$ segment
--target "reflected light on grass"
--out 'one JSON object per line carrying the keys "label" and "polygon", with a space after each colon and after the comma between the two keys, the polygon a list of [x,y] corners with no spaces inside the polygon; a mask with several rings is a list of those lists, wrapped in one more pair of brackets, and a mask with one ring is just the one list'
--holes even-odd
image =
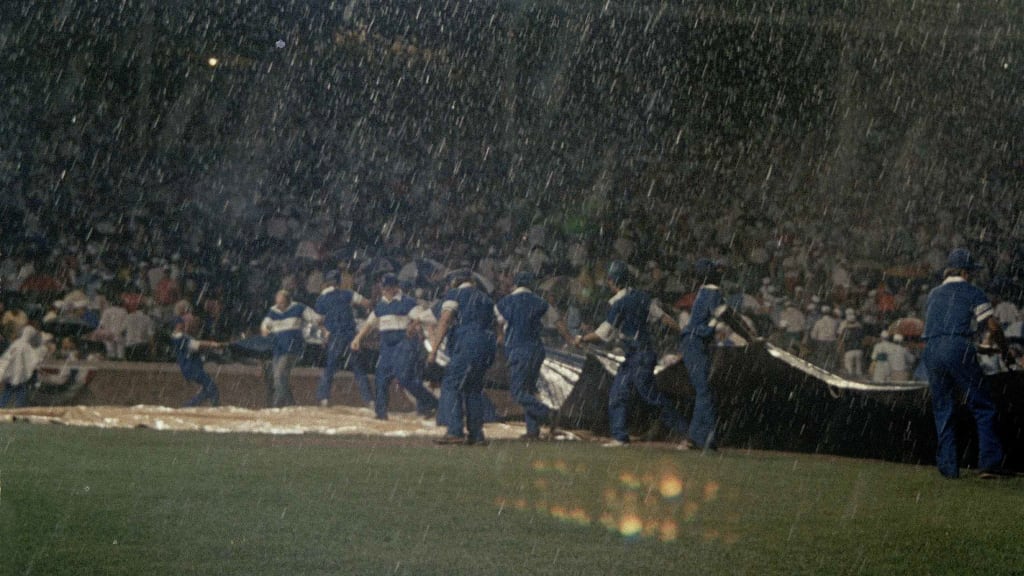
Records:
{"label": "reflected light on grass", "polygon": [[521,484],[522,495],[515,498],[498,497],[494,502],[501,511],[511,509],[520,512],[533,511],[570,526],[585,527],[599,526],[626,540],[646,539],[666,543],[682,540],[720,543],[733,546],[741,539],[736,531],[741,519],[738,511],[723,511],[715,504],[724,490],[718,481],[685,478],[678,463],[670,461],[652,464],[649,470],[628,470],[610,471],[603,485],[596,485],[586,465],[570,463],[563,459],[548,460],[538,459],[530,463],[527,481]]}

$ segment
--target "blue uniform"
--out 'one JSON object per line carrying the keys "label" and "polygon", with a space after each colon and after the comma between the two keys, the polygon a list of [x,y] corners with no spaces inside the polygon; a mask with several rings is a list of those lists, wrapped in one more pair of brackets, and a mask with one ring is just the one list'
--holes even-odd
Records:
{"label": "blue uniform", "polygon": [[688,434],[689,439],[700,448],[715,448],[714,440],[716,421],[716,397],[709,384],[711,360],[715,329],[712,325],[715,309],[723,304],[723,297],[717,286],[709,284],[701,287],[694,302],[689,322],[683,329],[680,343],[680,347],[691,384],[695,391],[694,407]]}
{"label": "blue uniform", "polygon": [[377,419],[387,419],[390,381],[397,380],[401,386],[410,392],[416,400],[417,413],[426,415],[437,408],[437,399],[424,386],[418,376],[419,338],[408,336],[407,331],[411,321],[409,314],[417,306],[417,302],[409,297],[400,294],[391,300],[383,299],[375,305],[374,310],[368,321],[377,327],[380,335],[380,352],[375,374],[376,395],[375,400],[375,411]]}
{"label": "blue uniform", "polygon": [[454,324],[448,332],[447,349],[451,359],[446,369],[442,382],[441,402],[440,411],[448,428],[448,436],[464,438],[463,416],[470,442],[483,442],[484,404],[483,395],[484,375],[493,362],[496,350],[496,339],[492,328],[495,319],[493,301],[483,292],[468,282],[446,293],[441,310],[454,312]]}
{"label": "blue uniform", "polygon": [[291,370],[304,350],[305,343],[303,335],[304,323],[314,321],[318,316],[313,310],[299,303],[292,303],[286,310],[280,310],[276,306],[271,308],[262,323],[262,327],[270,332],[273,345],[273,357],[270,367],[270,371],[265,374],[268,392],[268,405],[277,408],[295,404],[291,390],[289,380]]}
{"label": "blue uniform", "polygon": [[279,310],[276,306],[271,308],[264,319],[263,324],[270,332],[273,344],[273,356],[277,357],[287,354],[301,355],[305,346],[303,334],[303,327],[305,323],[315,317],[305,305],[293,302],[286,310]]}
{"label": "blue uniform", "polygon": [[612,437],[622,442],[628,442],[628,414],[633,394],[637,394],[645,403],[660,408],[660,419],[668,428],[681,435],[687,432],[687,422],[675,407],[673,402],[655,387],[654,368],[657,362],[657,354],[652,346],[647,324],[651,319],[659,319],[663,312],[652,304],[649,296],[643,291],[623,288],[609,302],[611,306],[605,320],[595,333],[608,342],[618,332],[625,357],[616,374],[609,392],[609,421]]}
{"label": "blue uniform", "polygon": [[497,303],[498,321],[505,326],[505,348],[510,377],[510,394],[523,407],[527,432],[531,435],[538,435],[540,431],[540,424],[550,417],[550,409],[536,397],[538,380],[541,367],[545,358],[545,350],[541,337],[543,328],[542,319],[550,307],[547,302],[526,288],[520,287]]}
{"label": "blue uniform", "polygon": [[995,405],[977,359],[973,338],[977,331],[977,325],[987,320],[994,311],[983,291],[955,275],[947,279],[928,295],[924,337],[926,343],[923,360],[927,370],[938,439],[937,466],[944,476],[954,478],[959,475],[959,471],[953,415],[959,396],[966,396],[967,405],[975,420],[979,439],[979,468],[983,470],[1002,467],[1003,449],[995,431],[994,423],[996,415]]}
{"label": "blue uniform", "polygon": [[197,341],[182,332],[174,332],[171,336],[171,343],[174,350],[177,362],[183,376],[187,381],[199,384],[201,388],[199,392],[184,405],[187,407],[198,406],[208,399],[212,406],[219,406],[219,392],[217,386],[205,370]]}
{"label": "blue uniform", "polygon": [[356,326],[352,306],[364,302],[363,296],[348,290],[341,290],[331,286],[322,291],[314,306],[317,313],[324,317],[324,325],[330,334],[325,345],[325,365],[317,389],[317,401],[329,400],[334,375],[339,367],[346,367],[352,371],[364,403],[369,403],[373,400],[367,375],[351,350],[350,345],[356,333]]}

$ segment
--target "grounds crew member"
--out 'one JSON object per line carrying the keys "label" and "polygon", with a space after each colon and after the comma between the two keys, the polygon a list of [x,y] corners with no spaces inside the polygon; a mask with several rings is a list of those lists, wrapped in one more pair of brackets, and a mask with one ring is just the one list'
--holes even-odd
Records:
{"label": "grounds crew member", "polygon": [[708,259],[699,259],[695,265],[695,272],[701,284],[693,305],[689,322],[681,331],[680,349],[690,382],[695,391],[694,406],[687,437],[682,444],[683,448],[715,449],[716,406],[717,398],[709,383],[712,355],[719,308],[726,306],[719,286],[723,272],[717,263]]}
{"label": "grounds crew member", "polygon": [[676,322],[656,305],[645,292],[631,288],[633,279],[625,262],[613,261],[609,266],[606,277],[606,284],[616,293],[609,301],[610,307],[605,320],[595,331],[576,337],[576,344],[604,341],[608,342],[618,337],[625,356],[616,374],[610,389],[608,411],[613,440],[603,445],[607,447],[625,446],[629,443],[628,418],[632,396],[637,393],[645,403],[659,408],[661,422],[669,429],[682,436],[687,433],[688,423],[675,407],[673,402],[656,388],[653,370],[657,361],[657,354],[651,343],[647,323],[658,321],[678,330]]}
{"label": "grounds crew member", "polygon": [[431,348],[427,361],[429,365],[435,363],[437,352],[444,338],[448,337],[447,350],[450,357],[441,385],[440,411],[443,423],[447,425],[447,433],[436,441],[441,444],[485,444],[486,440],[483,432],[484,412],[483,389],[485,373],[494,361],[496,349],[496,339],[493,327],[495,319],[493,300],[475,285],[471,271],[462,268],[449,274],[451,288],[442,301],[440,318],[431,340]]}
{"label": "grounds crew member", "polygon": [[371,302],[356,292],[341,288],[341,273],[337,270],[330,270],[325,275],[326,286],[318,297],[314,307],[317,313],[323,316],[323,324],[326,331],[325,354],[325,364],[317,389],[317,401],[322,406],[327,406],[330,400],[333,378],[338,368],[346,365],[351,370],[358,385],[364,403],[369,403],[373,401],[367,376],[361,365],[356,360],[354,352],[350,347],[357,330],[353,310],[354,305],[372,310]]}
{"label": "grounds crew member", "polygon": [[[532,292],[530,288],[536,280],[531,271],[520,271],[514,277],[515,288],[512,293],[500,300],[495,309],[499,330],[499,340],[504,342],[510,380],[510,394],[524,409],[526,432],[521,438],[525,440],[539,439],[541,423],[550,423],[553,434],[556,424],[554,411],[537,398],[537,383],[546,354],[542,339],[543,319],[549,308],[547,301]],[[571,343],[571,338],[561,321],[557,325],[564,338]]]}
{"label": "grounds crew member", "polygon": [[173,330],[171,336],[171,344],[175,352],[176,360],[182,375],[186,381],[196,383],[201,387],[199,392],[184,405],[190,407],[198,406],[208,400],[211,406],[220,406],[219,391],[214,381],[205,370],[202,357],[200,353],[202,349],[220,348],[225,347],[224,343],[196,339],[191,334],[195,319],[188,313],[186,316],[176,316],[173,320]]}
{"label": "grounds crew member", "polygon": [[305,346],[303,328],[306,323],[319,323],[322,319],[314,310],[302,304],[292,301],[288,290],[279,290],[275,296],[275,303],[261,323],[261,335],[272,338],[272,360],[269,371],[264,374],[268,390],[268,407],[278,408],[295,404],[290,385],[290,372],[302,354]]}
{"label": "grounds crew member", "polygon": [[986,326],[1005,358],[1009,356],[1000,326],[993,314],[993,308],[983,291],[969,282],[972,273],[980,267],[965,248],[957,248],[950,252],[943,283],[931,291],[927,300],[925,327],[923,337],[926,343],[923,358],[927,370],[938,439],[937,464],[940,473],[947,478],[959,477],[958,458],[954,425],[954,412],[959,399],[966,395],[966,403],[976,423],[978,438],[978,468],[983,479],[1008,475],[1002,468],[1003,449],[995,430],[996,408],[978,361],[973,339],[978,329]]}
{"label": "grounds crew member", "polygon": [[417,374],[419,325],[408,315],[418,305],[417,301],[403,293],[396,275],[389,273],[383,276],[381,281],[382,297],[375,305],[373,311],[351,343],[351,350],[359,352],[363,340],[371,330],[378,329],[380,336],[380,351],[375,373],[375,417],[380,420],[388,419],[389,388],[392,382],[397,380],[400,385],[411,393],[415,399],[417,413],[425,416],[433,414],[437,406],[437,400],[423,385]]}
{"label": "grounds crew member", "polygon": [[37,370],[48,350],[44,336],[28,323],[28,316],[23,312],[18,310],[4,312],[0,326],[3,336],[10,344],[0,355],[0,383],[3,387],[3,392],[0,396],[0,408],[4,408],[13,399],[15,408],[28,406],[28,395],[31,387],[38,381]]}

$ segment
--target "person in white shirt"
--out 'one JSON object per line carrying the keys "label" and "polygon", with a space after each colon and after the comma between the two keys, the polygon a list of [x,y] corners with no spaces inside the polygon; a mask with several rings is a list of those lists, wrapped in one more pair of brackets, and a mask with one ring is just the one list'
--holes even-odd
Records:
{"label": "person in white shirt", "polygon": [[37,369],[48,352],[44,338],[35,328],[27,324],[27,318],[22,319],[5,313],[2,329],[6,338],[13,341],[0,357],[0,381],[3,385],[3,393],[0,397],[0,408],[6,407],[13,397],[15,408],[28,406],[28,391],[36,377]]}
{"label": "person in white shirt", "polygon": [[124,342],[126,359],[132,361],[143,361],[148,360],[155,332],[155,324],[152,318],[143,310],[135,306],[131,306],[125,321],[125,337]]}
{"label": "person in white shirt", "polygon": [[896,382],[902,382],[909,381],[916,359],[916,358],[904,344],[904,336],[896,333],[893,337],[893,353],[890,359],[890,366],[892,371],[890,377],[891,381]]}
{"label": "person in white shirt", "polygon": [[905,347],[900,344],[903,340],[902,335],[895,335],[890,341],[890,334],[884,330],[881,334],[881,340],[873,347],[871,355],[871,364],[869,370],[872,382],[899,382],[909,380],[910,372],[914,362],[914,358]]}
{"label": "person in white shirt", "polygon": [[998,296],[994,296],[993,299],[994,304],[993,315],[1004,329],[1017,320],[1018,312],[1018,307],[1012,302],[1007,301]]}
{"label": "person in white shirt", "polygon": [[95,335],[104,342],[108,360],[123,360],[125,356],[125,342],[126,320],[128,316],[127,310],[118,304],[112,304],[105,307],[101,313],[99,325]]}
{"label": "person in white shirt", "polygon": [[783,332],[782,346],[787,350],[792,352],[798,350],[799,344],[803,337],[804,330],[806,323],[806,318],[803,312],[793,303],[788,301],[784,301],[783,308],[780,312],[778,318],[778,326]]}
{"label": "person in white shirt", "polygon": [[835,358],[836,343],[838,332],[838,319],[831,314],[831,307],[822,305],[822,316],[812,325],[809,336],[811,347],[811,361],[819,366],[827,369],[831,367]]}

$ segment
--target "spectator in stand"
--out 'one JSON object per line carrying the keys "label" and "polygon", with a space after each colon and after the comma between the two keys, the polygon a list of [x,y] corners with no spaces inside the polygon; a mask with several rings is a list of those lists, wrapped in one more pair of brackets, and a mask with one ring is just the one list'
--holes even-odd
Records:
{"label": "spectator in stand", "polygon": [[894,382],[905,382],[910,381],[916,358],[904,344],[904,335],[896,333],[892,336],[893,352],[889,359],[891,371],[890,380]]}
{"label": "spectator in stand", "polygon": [[109,303],[102,311],[100,315],[99,326],[94,334],[96,338],[102,341],[106,349],[106,359],[111,360],[125,360],[126,334],[128,311],[118,303]]}
{"label": "spectator in stand", "polygon": [[794,353],[798,353],[800,343],[803,337],[806,320],[804,313],[791,301],[787,299],[783,301],[783,307],[779,314],[778,322],[778,326],[783,332],[781,346],[788,351]]}
{"label": "spectator in stand", "polygon": [[1024,309],[1019,309],[1018,314],[1014,321],[1009,324],[1005,330],[1005,334],[1006,338],[1015,340],[1017,345],[1024,344]]}
{"label": "spectator in stand", "polygon": [[796,254],[791,249],[782,261],[783,279],[787,293],[793,295],[800,284],[802,273],[802,268]]}
{"label": "spectator in stand", "polygon": [[161,282],[167,274],[168,268],[165,267],[164,262],[160,259],[155,259],[152,265],[147,269],[145,277],[146,279],[146,287],[144,291],[155,295]]}
{"label": "spectator in stand", "polygon": [[929,285],[922,284],[919,288],[919,293],[915,302],[914,303],[914,312],[916,317],[924,318],[926,312],[927,300],[930,290]]}
{"label": "spectator in stand", "polygon": [[97,307],[88,300],[76,300],[73,305],[73,313],[87,326],[93,330],[98,329],[100,318]]}
{"label": "spectator in stand", "polygon": [[830,306],[822,306],[821,310],[822,314],[812,327],[809,336],[811,351],[811,361],[822,368],[830,369],[834,366],[838,328],[838,320],[833,316]]}
{"label": "spectator in stand", "polygon": [[840,304],[845,304],[847,298],[852,286],[852,280],[845,259],[840,258],[833,267],[831,273],[832,297],[834,301]]}
{"label": "spectator in stand", "polygon": [[654,260],[650,260],[645,264],[643,289],[654,299],[659,299],[664,296],[668,278],[658,262]]}
{"label": "spectator in stand", "polygon": [[857,319],[856,313],[853,308],[847,308],[845,312],[845,318],[840,324],[838,330],[838,337],[839,355],[842,359],[843,369],[846,374],[858,378],[863,376],[863,360],[864,352],[862,346],[864,335],[864,328]]}
{"label": "spectator in stand", "polygon": [[873,346],[870,358],[869,372],[871,377],[871,382],[881,383],[893,381],[893,358],[902,357],[903,351],[901,347],[893,343],[890,339],[890,333],[887,331],[883,331],[878,342]]}
{"label": "spectator in stand", "polygon": [[4,338],[11,343],[0,357],[0,382],[3,386],[3,393],[0,397],[0,408],[6,407],[13,397],[15,408],[27,406],[29,389],[36,380],[37,376],[36,372],[47,352],[46,344],[41,335],[33,326],[29,325],[27,316],[19,311],[15,313],[4,313],[3,319],[0,323],[0,329],[4,334]]}
{"label": "spectator in stand", "polygon": [[805,332],[805,340],[809,340],[809,335],[815,324],[822,316],[817,296],[813,296],[812,301],[805,306],[805,314],[804,312],[805,322],[804,330]]}
{"label": "spectator in stand", "polygon": [[171,307],[181,298],[181,290],[178,281],[172,278],[170,266],[165,266],[160,269],[161,273],[160,278],[154,289],[154,297],[155,307],[154,311],[158,320],[165,320]]}
{"label": "spectator in stand", "polygon": [[886,282],[882,281],[878,286],[875,293],[875,300],[876,310],[880,318],[879,319],[883,325],[887,325],[896,318],[894,318],[897,308],[896,297],[889,288]]}
{"label": "spectator in stand", "polygon": [[1018,315],[1018,308],[1014,303],[1003,299],[1000,295],[997,294],[992,297],[993,309],[993,314],[996,319],[1004,329],[1017,319]]}
{"label": "spectator in stand", "polygon": [[544,274],[551,260],[543,246],[535,245],[530,250],[527,259],[528,265],[531,271],[536,275]]}
{"label": "spectator in stand", "polygon": [[136,304],[132,303],[127,309],[128,314],[125,320],[125,358],[130,361],[146,361],[150,360],[155,334],[155,324],[152,318]]}
{"label": "spectator in stand", "polygon": [[49,267],[41,267],[37,269],[33,268],[32,272],[22,281],[19,290],[24,294],[42,298],[46,298],[58,295],[62,292],[62,287],[53,274]]}

